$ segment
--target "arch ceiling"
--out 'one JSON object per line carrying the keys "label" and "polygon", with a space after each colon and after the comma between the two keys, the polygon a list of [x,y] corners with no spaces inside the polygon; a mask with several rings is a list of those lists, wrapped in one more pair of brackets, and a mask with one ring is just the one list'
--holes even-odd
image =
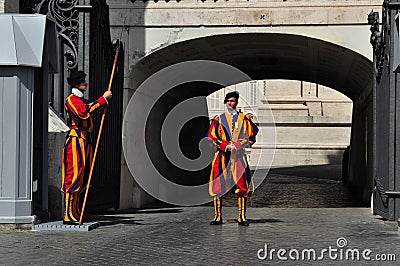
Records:
{"label": "arch ceiling", "polygon": [[238,68],[254,79],[279,79],[300,80],[317,83],[334,89],[344,94],[354,101],[358,99],[364,90],[372,87],[372,62],[365,57],[347,48],[321,40],[299,35],[270,33],[242,33],[240,34],[227,34],[204,37],[180,42],[169,45],[155,51],[142,58],[135,66],[131,72],[131,77],[135,84],[139,84],[152,74],[163,68],[173,64],[190,60],[212,60],[222,62]]}

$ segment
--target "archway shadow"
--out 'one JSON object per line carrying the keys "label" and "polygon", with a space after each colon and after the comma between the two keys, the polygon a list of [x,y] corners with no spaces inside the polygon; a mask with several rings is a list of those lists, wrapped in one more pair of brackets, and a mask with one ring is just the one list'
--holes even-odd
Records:
{"label": "archway shadow", "polygon": [[342,164],[324,164],[322,165],[304,165],[288,167],[275,167],[270,169],[269,174],[277,174],[282,175],[302,177],[309,178],[314,178],[332,180],[341,180],[342,176],[341,177],[342,171]]}

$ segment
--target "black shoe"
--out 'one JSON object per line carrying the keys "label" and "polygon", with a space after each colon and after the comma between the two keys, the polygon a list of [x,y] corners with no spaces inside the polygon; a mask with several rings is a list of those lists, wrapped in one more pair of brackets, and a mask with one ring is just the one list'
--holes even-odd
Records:
{"label": "black shoe", "polygon": [[238,221],[238,224],[242,226],[249,226],[249,224],[247,220],[243,220],[245,221]]}
{"label": "black shoe", "polygon": [[63,224],[66,225],[80,225],[78,221],[74,222],[76,221],[63,221]]}
{"label": "black shoe", "polygon": [[222,225],[223,224],[222,220],[219,221],[213,220],[210,222],[210,225]]}

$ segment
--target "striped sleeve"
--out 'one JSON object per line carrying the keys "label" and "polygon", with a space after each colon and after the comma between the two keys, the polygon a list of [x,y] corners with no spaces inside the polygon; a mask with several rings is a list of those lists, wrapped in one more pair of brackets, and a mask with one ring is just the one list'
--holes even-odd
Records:
{"label": "striped sleeve", "polygon": [[246,120],[248,125],[247,126],[246,130],[249,137],[249,142],[250,148],[256,141],[256,135],[258,134],[258,130],[259,130],[257,126],[253,123],[250,117],[251,116],[246,116]]}
{"label": "striped sleeve", "polygon": [[107,107],[108,103],[104,97],[102,96],[93,102],[89,103],[85,103],[83,99],[74,95],[70,95],[67,99],[66,104],[66,106],[71,113],[81,119],[88,119],[90,116],[90,114],[100,109],[100,108]]}
{"label": "striped sleeve", "polygon": [[222,136],[220,136],[218,129],[220,125],[218,124],[220,124],[218,116],[217,116],[213,118],[206,137],[210,140],[214,142],[217,148],[218,149],[224,152],[226,151],[226,148],[229,143],[229,142],[225,140],[224,141]]}

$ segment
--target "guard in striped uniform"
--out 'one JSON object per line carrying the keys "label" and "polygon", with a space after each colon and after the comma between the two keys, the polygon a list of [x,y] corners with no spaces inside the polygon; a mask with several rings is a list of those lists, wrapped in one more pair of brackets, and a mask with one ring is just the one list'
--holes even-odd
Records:
{"label": "guard in striped uniform", "polygon": [[252,122],[251,117],[236,111],[236,107],[238,103],[239,93],[236,91],[227,93],[224,102],[227,107],[227,112],[213,118],[207,136],[207,138],[213,141],[216,146],[217,150],[212,162],[212,168],[210,176],[209,191],[210,195],[214,198],[214,218],[210,224],[215,225],[222,224],[222,197],[231,189],[238,197],[238,223],[244,226],[248,226],[249,224],[246,218],[246,205],[247,197],[250,197],[254,189],[250,171],[245,152],[245,148],[254,144],[258,129],[256,125]]}
{"label": "guard in striped uniform", "polygon": [[67,135],[62,154],[62,190],[64,194],[64,211],[63,224],[79,224],[79,219],[81,214],[82,202],[82,195],[87,185],[87,173],[90,168],[92,157],[92,150],[90,133],[93,131],[93,126],[92,115],[95,111],[108,106],[108,100],[112,98],[112,93],[108,90],[103,95],[93,102],[90,102],[82,97],[87,88],[87,84],[85,80],[86,74],[82,71],[73,71],[67,79],[67,81],[72,88],[72,92],[67,98],[65,104],[65,108],[67,119],[67,123],[70,129]]}

